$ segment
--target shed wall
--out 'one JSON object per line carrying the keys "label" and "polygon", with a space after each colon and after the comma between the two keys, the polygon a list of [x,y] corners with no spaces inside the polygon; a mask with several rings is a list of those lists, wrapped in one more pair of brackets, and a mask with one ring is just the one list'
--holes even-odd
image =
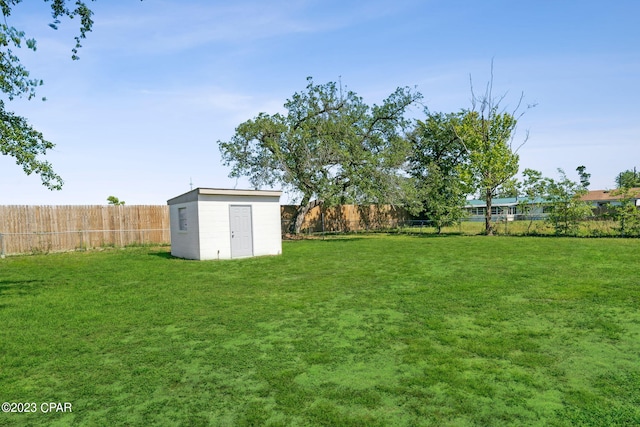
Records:
{"label": "shed wall", "polygon": [[252,206],[253,255],[256,256],[281,254],[280,212],[279,197],[250,196],[206,195],[200,194],[198,205],[199,231],[199,259],[231,259],[231,245],[229,211],[231,205]]}
{"label": "shed wall", "polygon": [[274,199],[271,202],[267,200],[260,202],[253,203],[253,219],[253,234],[254,256],[271,255],[280,255],[282,251],[281,219],[280,212],[279,197]]}
{"label": "shed wall", "polygon": [[[191,202],[181,203],[170,205],[171,252],[171,254],[177,257],[191,259],[201,259],[200,254],[199,222],[198,203],[195,201]],[[178,213],[180,208],[186,208],[187,222],[187,230],[183,231],[179,229],[179,215]]]}

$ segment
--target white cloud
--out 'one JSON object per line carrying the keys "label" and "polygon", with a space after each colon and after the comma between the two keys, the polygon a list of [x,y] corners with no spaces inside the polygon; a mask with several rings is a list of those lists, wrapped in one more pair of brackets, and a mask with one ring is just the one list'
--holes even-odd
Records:
{"label": "white cloud", "polygon": [[[110,36],[99,41],[102,49],[125,49],[130,51],[150,53],[169,52],[199,48],[219,43],[224,43],[233,45],[244,44],[279,36],[330,31],[352,24],[357,20],[369,20],[376,9],[363,4],[351,9],[345,8],[339,13],[309,15],[310,8],[315,7],[319,9],[324,6],[318,2],[290,1],[267,2],[259,1],[248,1],[223,4],[216,2],[184,2],[156,1],[135,5],[135,13],[131,13],[132,5],[105,8],[103,17],[100,5],[96,4],[96,17],[95,32],[100,38],[100,32]],[[380,15],[381,11],[378,7],[376,15]],[[118,40],[112,40],[115,34]]]}

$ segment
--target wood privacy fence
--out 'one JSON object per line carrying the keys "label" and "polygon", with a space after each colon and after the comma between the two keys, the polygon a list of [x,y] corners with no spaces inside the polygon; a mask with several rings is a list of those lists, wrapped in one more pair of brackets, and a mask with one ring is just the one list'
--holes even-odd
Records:
{"label": "wood privacy fence", "polygon": [[[0,255],[13,254],[65,251],[100,247],[152,244],[170,244],[170,235],[169,208],[165,205],[125,205],[121,206],[101,205],[33,206],[9,205],[0,207]],[[387,205],[344,205],[331,207],[318,206],[309,211],[302,226],[303,232],[345,232],[395,227],[410,218],[405,210]],[[287,234],[296,206],[281,206],[282,230],[283,235]]]}
{"label": "wood privacy fence", "polygon": [[170,240],[169,213],[168,206],[158,205],[102,206],[98,205],[82,206],[14,206],[0,206],[0,255],[42,252],[63,251],[110,246],[123,246],[139,244],[168,244]]}
{"label": "wood privacy fence", "polygon": [[[301,232],[306,233],[333,232],[348,232],[374,230],[394,228],[410,219],[408,212],[404,208],[388,205],[342,205],[333,207],[316,206],[308,212],[302,225]],[[281,208],[282,231],[284,235],[288,233],[297,206],[288,205]]]}

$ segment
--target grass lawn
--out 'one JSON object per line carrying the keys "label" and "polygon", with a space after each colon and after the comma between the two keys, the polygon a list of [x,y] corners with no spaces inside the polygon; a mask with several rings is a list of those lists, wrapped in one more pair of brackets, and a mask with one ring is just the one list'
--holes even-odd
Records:
{"label": "grass lawn", "polygon": [[[527,220],[507,221],[500,221],[493,221],[494,231],[495,235],[526,236],[556,236],[556,232],[553,225],[547,221],[543,220],[537,220],[531,221]],[[588,221],[582,221],[576,230],[571,231],[569,235],[576,237],[620,237],[619,222],[611,220],[590,220]],[[442,232],[446,234],[475,235],[480,235],[485,233],[485,226],[484,221],[464,221],[458,224],[443,227]],[[422,224],[416,220],[409,226],[400,227],[397,231],[402,233],[425,234],[436,234],[438,230],[434,227]]]}
{"label": "grass lawn", "polygon": [[[36,402],[37,413],[0,413],[0,425],[342,426],[497,426],[501,425],[584,426],[640,425],[640,240],[447,236],[437,237],[377,235],[283,243],[283,256],[227,261],[198,262],[170,258],[167,248],[139,248],[16,257],[0,260],[0,402]],[[42,413],[42,402],[71,403],[73,412]]]}

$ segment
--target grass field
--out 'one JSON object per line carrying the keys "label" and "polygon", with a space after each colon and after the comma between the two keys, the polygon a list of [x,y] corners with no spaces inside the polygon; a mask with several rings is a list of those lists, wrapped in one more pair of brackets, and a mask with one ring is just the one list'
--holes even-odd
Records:
{"label": "grass field", "polygon": [[[498,235],[521,236],[556,236],[556,231],[552,224],[547,221],[541,220],[530,221],[526,220],[520,220],[516,221],[493,221],[494,233]],[[619,229],[619,223],[611,220],[593,220],[581,222],[579,226],[567,234],[573,237],[621,237],[621,233]],[[474,235],[480,235],[485,233],[485,225],[483,221],[462,221],[461,223],[450,226],[443,227],[442,234]],[[434,227],[426,226],[421,226],[418,221],[414,221],[411,226],[401,226],[395,232],[418,234],[436,234],[438,230]]]}
{"label": "grass field", "polygon": [[[640,240],[447,236],[437,237],[375,235],[283,243],[283,256],[211,262],[171,259],[167,248],[137,248],[5,258],[0,263],[0,402],[36,403],[37,413],[0,413],[0,425],[353,426],[590,426],[640,425]],[[73,412],[42,412],[42,402],[70,403]]]}

